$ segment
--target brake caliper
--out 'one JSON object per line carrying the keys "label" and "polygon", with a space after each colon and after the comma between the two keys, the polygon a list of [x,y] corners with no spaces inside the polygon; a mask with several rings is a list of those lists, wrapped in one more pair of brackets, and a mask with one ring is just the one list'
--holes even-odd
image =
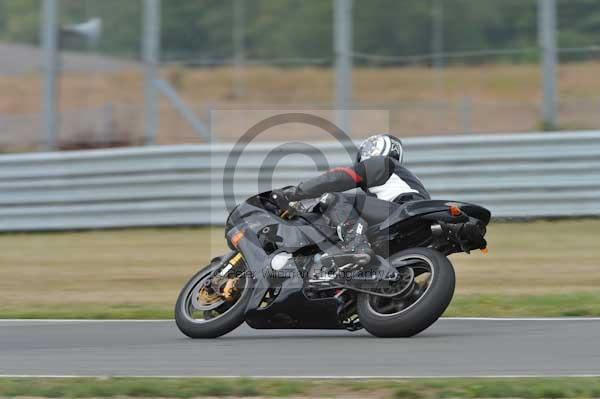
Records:
{"label": "brake caliper", "polygon": [[239,253],[235,255],[219,273],[213,276],[208,286],[201,289],[199,295],[199,301],[208,302],[209,305],[216,302],[219,300],[224,299],[229,302],[235,299],[235,294],[238,290],[236,285],[239,281],[239,277],[229,277],[228,275],[238,264],[243,259],[242,255]]}
{"label": "brake caliper", "polygon": [[223,290],[223,296],[225,300],[229,302],[233,300],[236,292],[237,292],[237,284],[239,280],[239,278],[234,278],[232,279],[228,279]]}

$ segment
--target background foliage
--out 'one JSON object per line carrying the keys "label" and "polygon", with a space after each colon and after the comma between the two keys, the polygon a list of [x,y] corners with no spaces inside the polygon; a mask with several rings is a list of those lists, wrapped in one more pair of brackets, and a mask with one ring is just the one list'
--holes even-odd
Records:
{"label": "background foliage", "polygon": [[[332,1],[314,0],[245,0],[245,38],[246,56],[251,59],[320,58],[325,64],[332,59]],[[537,0],[440,0],[443,5],[444,37],[445,52],[519,48],[535,48],[537,44]],[[427,54],[431,51],[434,0],[354,0],[354,39],[356,51],[385,56]],[[163,39],[164,58],[203,61],[232,59],[233,0],[163,0]],[[74,23],[96,15],[104,18],[105,30],[100,52],[137,58],[139,54],[142,12],[140,0],[62,0],[62,19],[64,23]],[[600,28],[600,0],[558,0],[559,12],[559,46],[568,47],[598,44],[597,35]],[[39,22],[39,0],[0,0],[0,40],[37,43]],[[528,61],[536,55],[528,54],[509,55],[510,60]],[[480,63],[487,58],[469,58],[469,62]],[[563,55],[567,58],[577,56]]]}

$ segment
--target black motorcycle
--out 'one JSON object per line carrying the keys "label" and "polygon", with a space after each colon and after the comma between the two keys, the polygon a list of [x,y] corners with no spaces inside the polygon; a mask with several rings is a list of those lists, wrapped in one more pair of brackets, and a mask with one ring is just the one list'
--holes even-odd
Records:
{"label": "black motorcycle", "polygon": [[454,269],[447,256],[454,253],[486,248],[485,233],[491,215],[487,209],[473,204],[440,200],[424,200],[408,202],[385,212],[377,209],[365,209],[360,212],[370,225],[367,234],[376,255],[367,266],[350,263],[333,268],[320,263],[321,254],[335,252],[339,241],[335,227],[330,225],[320,210],[317,200],[305,200],[293,208],[283,209],[271,198],[271,191],[248,198],[231,212],[224,232],[232,252],[214,259],[188,282],[180,293],[175,309],[176,324],[183,333],[192,338],[216,338],[233,330],[245,322],[254,329],[344,329],[352,331],[364,328],[377,337],[410,337],[428,328],[443,314],[453,297],[455,285]]}

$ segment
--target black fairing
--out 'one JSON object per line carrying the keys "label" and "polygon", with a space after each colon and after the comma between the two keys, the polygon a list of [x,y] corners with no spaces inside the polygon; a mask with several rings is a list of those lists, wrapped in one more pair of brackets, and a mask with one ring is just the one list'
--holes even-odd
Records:
{"label": "black fairing", "polygon": [[326,245],[336,238],[336,230],[327,223],[320,214],[309,214],[289,220],[283,219],[276,215],[256,206],[244,202],[234,209],[227,221],[226,228],[226,234],[234,227],[243,225],[254,233],[260,238],[266,242],[273,244],[273,246],[288,252],[294,252],[302,248],[313,245]]}
{"label": "black fairing", "polygon": [[426,216],[434,214],[448,222],[455,221],[460,221],[461,217],[454,217],[448,212],[450,205],[458,206],[464,214],[463,218],[470,217],[480,220],[486,226],[489,222],[492,214],[486,209],[480,206],[462,202],[439,200],[422,200],[409,202],[400,206],[396,211],[392,212],[388,218],[383,222],[377,225],[377,229],[386,231],[396,224],[401,223],[413,218],[425,218],[428,220],[435,220]]}
{"label": "black fairing", "polygon": [[298,277],[281,281],[281,291],[274,301],[268,307],[248,309],[246,316],[247,324],[256,329],[292,329],[344,329],[343,325],[339,322],[338,310],[342,304],[337,298],[308,299],[303,291],[304,281]]}
{"label": "black fairing", "polygon": [[[335,298],[311,299],[307,298],[304,292],[304,281],[301,274],[296,270],[288,271],[289,278],[274,277],[267,272],[272,259],[279,251],[268,255],[261,246],[259,239],[253,232],[246,230],[244,237],[238,244],[238,248],[243,254],[249,269],[253,277],[252,296],[246,308],[246,322],[252,327],[258,329],[341,329],[345,328],[340,322],[339,313],[342,303]],[[262,306],[266,293],[276,288],[279,294],[266,306]],[[236,226],[228,233],[228,239],[239,230]]]}

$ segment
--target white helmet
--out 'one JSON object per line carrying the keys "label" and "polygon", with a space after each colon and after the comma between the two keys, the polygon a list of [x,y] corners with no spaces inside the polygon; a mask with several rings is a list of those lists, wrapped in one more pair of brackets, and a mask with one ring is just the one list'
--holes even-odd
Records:
{"label": "white helmet", "polygon": [[357,161],[360,162],[374,156],[386,156],[391,157],[397,160],[401,163],[403,162],[403,146],[401,140],[396,137],[386,134],[381,134],[379,135],[375,135],[368,138],[361,143],[357,156]]}

